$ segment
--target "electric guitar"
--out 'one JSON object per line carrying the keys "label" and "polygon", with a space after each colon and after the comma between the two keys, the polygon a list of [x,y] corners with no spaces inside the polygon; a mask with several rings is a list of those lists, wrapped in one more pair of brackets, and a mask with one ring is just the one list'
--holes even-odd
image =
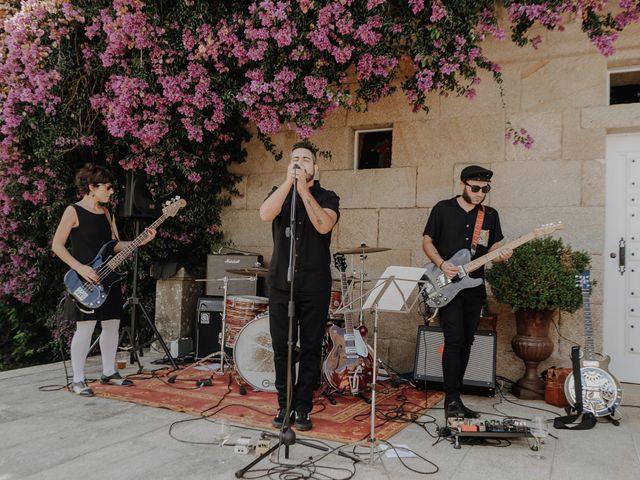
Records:
{"label": "electric guitar", "polygon": [[[583,411],[592,413],[597,417],[612,415],[620,404],[622,400],[622,390],[618,381],[607,369],[610,362],[610,356],[594,353],[594,346],[590,297],[591,284],[589,271],[586,271],[577,276],[577,286],[581,289],[583,301],[584,327],[585,337],[585,346],[580,359],[580,372],[582,387],[582,395]],[[565,395],[570,405],[575,407],[576,403],[575,386],[575,380],[574,375],[568,375],[564,384]]]}
{"label": "electric guitar", "polygon": [[[123,279],[127,274],[116,271],[116,268],[134,252],[147,237],[144,231],[124,249],[114,256],[113,249],[119,240],[112,240],[104,244],[96,256],[89,264],[97,273],[100,279],[98,283],[88,282],[72,269],[67,272],[64,277],[64,285],[68,292],[81,310],[88,313],[103,305],[113,285]],[[175,196],[174,200],[168,201],[166,206],[162,209],[163,213],[149,228],[155,229],[168,218],[176,215],[179,209],[187,205],[185,200]]]}
{"label": "electric guitar", "polygon": [[531,232],[491,252],[471,261],[471,252],[467,249],[462,249],[455,253],[448,261],[458,267],[458,274],[449,280],[442,270],[433,263],[429,263],[424,266],[426,279],[424,283],[422,294],[427,304],[432,308],[438,308],[446,305],[463,289],[475,287],[483,283],[483,279],[477,278],[471,278],[468,274],[480,268],[500,255],[501,251],[506,248],[514,249],[536,238],[548,235],[563,228],[563,224],[560,222],[553,224],[542,225]]}
{"label": "electric guitar", "polygon": [[[354,330],[352,312],[344,312],[345,328],[341,328],[335,325],[331,326],[329,330],[329,335],[332,341],[332,347],[323,364],[323,372],[328,382],[333,388],[341,392],[346,392],[356,395],[362,391],[369,389],[373,378],[373,362],[372,349],[367,343],[367,328],[363,326]],[[343,254],[334,254],[334,260],[335,266],[340,272],[343,303],[347,305],[351,303],[346,276],[347,265]]]}

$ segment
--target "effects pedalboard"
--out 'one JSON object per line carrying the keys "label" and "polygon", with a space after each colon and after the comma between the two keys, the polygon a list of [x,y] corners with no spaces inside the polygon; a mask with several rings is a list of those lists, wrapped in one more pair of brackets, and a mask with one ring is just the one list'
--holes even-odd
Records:
{"label": "effects pedalboard", "polygon": [[493,438],[500,439],[526,437],[531,437],[530,431],[526,421],[516,419],[494,420],[468,419],[456,418],[452,417],[447,420],[449,429],[454,439],[454,448],[460,449],[460,439],[469,438]]}

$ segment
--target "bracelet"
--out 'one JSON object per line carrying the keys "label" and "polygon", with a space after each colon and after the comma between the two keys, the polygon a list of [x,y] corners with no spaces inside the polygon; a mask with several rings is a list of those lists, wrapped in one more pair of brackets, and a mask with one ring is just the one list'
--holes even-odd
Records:
{"label": "bracelet", "polygon": [[442,261],[439,266],[438,268],[441,269],[442,266],[445,261],[446,260],[442,260]]}

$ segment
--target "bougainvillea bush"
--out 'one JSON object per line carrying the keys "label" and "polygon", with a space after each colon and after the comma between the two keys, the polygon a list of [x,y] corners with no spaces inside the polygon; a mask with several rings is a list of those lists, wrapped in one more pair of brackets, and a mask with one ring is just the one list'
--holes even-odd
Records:
{"label": "bougainvillea bush", "polygon": [[[145,172],[151,192],[158,200],[179,194],[189,202],[177,221],[168,221],[142,255],[142,289],[152,298],[153,283],[146,274],[150,260],[191,257],[202,259],[221,238],[219,215],[238,178],[228,171],[229,164],[245,160],[242,144],[250,138],[248,124],[253,124],[265,147],[275,152],[268,136],[283,127],[295,129],[300,137],[309,137],[336,108],[361,109],[400,88],[407,97],[407,108],[428,110],[428,93],[474,97],[480,71],[488,71],[500,83],[500,66],[484,55],[481,42],[488,36],[537,47],[541,39],[527,34],[535,24],[558,30],[568,21],[579,21],[588,37],[605,56],[611,54],[619,31],[640,18],[639,2],[594,0],[432,0],[284,0],[280,1],[140,0],[23,0],[15,14],[5,19],[0,41],[0,368],[51,358],[50,334],[45,322],[52,317],[62,290],[61,279],[65,266],[50,254],[50,240],[64,207],[75,200],[73,173],[87,160],[109,165],[119,178],[120,191],[126,171]],[[530,147],[532,139],[526,132],[507,125],[505,134],[515,142]],[[502,11],[510,22],[510,32],[504,32],[496,21]],[[131,238],[132,220],[120,219],[123,236]]]}

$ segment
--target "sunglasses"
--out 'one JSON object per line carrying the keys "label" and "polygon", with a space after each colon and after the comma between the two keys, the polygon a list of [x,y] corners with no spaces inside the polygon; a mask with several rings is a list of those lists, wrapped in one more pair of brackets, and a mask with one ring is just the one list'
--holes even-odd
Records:
{"label": "sunglasses", "polygon": [[465,185],[468,186],[473,193],[477,193],[482,190],[482,193],[489,193],[491,189],[491,185],[480,186],[476,185],[471,185],[465,182]]}

